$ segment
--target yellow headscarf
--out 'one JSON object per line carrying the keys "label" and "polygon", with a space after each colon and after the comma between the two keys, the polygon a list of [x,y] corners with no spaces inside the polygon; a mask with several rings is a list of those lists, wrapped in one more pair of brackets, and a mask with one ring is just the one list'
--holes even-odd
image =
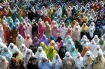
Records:
{"label": "yellow headscarf", "polygon": [[89,30],[88,25],[87,27],[86,23],[84,23],[81,28],[82,31],[88,32]]}

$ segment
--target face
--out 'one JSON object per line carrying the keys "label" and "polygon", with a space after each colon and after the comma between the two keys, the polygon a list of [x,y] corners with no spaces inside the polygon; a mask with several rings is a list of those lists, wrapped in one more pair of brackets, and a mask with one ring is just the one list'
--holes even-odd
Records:
{"label": "face", "polygon": [[87,55],[87,57],[90,57],[90,55]]}
{"label": "face", "polygon": [[13,49],[13,46],[11,44],[10,48]]}
{"label": "face", "polygon": [[97,48],[97,51],[99,51],[99,48]]}
{"label": "face", "polygon": [[27,36],[27,39],[29,39],[29,36]]}
{"label": "face", "polygon": [[56,59],[58,59],[58,55],[56,55]]}
{"label": "face", "polygon": [[37,50],[40,52],[42,52],[42,50]]}

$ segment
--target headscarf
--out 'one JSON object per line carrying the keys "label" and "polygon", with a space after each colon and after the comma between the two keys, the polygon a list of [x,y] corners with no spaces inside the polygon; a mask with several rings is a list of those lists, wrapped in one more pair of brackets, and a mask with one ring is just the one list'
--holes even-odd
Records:
{"label": "headscarf", "polygon": [[58,45],[58,49],[60,49],[63,45],[64,44],[63,41],[62,39]]}
{"label": "headscarf", "polygon": [[99,45],[98,44],[95,48],[93,53],[96,58],[98,56],[98,52],[101,52],[103,56],[103,54],[102,50]]}
{"label": "headscarf", "polygon": [[12,43],[10,43],[8,47],[8,48],[12,53],[13,55],[15,53],[18,48],[17,47],[17,46]]}
{"label": "headscarf", "polygon": [[68,29],[65,35],[66,37],[68,35],[72,37],[73,32],[72,28],[68,28]]}
{"label": "headscarf", "polygon": [[96,45],[99,41],[100,40],[96,34],[93,39],[96,43]]}
{"label": "headscarf", "polygon": [[85,24],[87,23],[84,23],[81,28],[82,31],[87,32],[88,32],[89,29],[87,25]]}
{"label": "headscarf", "polygon": [[47,52],[47,56],[50,60],[51,61],[52,61],[54,56],[56,56],[54,55],[58,53],[57,52],[54,48],[53,46],[50,46]]}
{"label": "headscarf", "polygon": [[10,61],[12,57],[12,53],[8,48],[4,48],[3,53],[2,51],[1,56],[4,56],[8,62],[9,61]]}
{"label": "headscarf", "polygon": [[[92,52],[91,51],[87,51],[85,54],[83,59],[84,61],[88,59],[89,58],[92,60],[94,60],[94,56]],[[86,56],[89,55],[89,57]]]}
{"label": "headscarf", "polygon": [[40,44],[40,40],[36,37],[35,36],[32,42],[33,45],[38,48]]}
{"label": "headscarf", "polygon": [[[75,58],[74,57],[75,64],[78,69],[82,69],[80,68],[85,66],[83,64],[83,59],[80,53],[78,52]],[[79,57],[79,58],[78,59],[78,57]]]}
{"label": "headscarf", "polygon": [[48,49],[51,45],[52,46],[56,49],[58,50],[58,47],[54,40],[51,40],[51,41],[48,46]]}
{"label": "headscarf", "polygon": [[65,56],[63,59],[65,60],[68,59],[72,59],[73,58],[68,51],[67,53],[66,51]]}
{"label": "headscarf", "polygon": [[[55,63],[61,64],[62,62],[62,61],[59,55],[57,54],[55,54],[54,58],[53,56],[52,64],[57,64]],[[58,59],[56,59],[56,56],[58,56]]]}
{"label": "headscarf", "polygon": [[64,40],[65,45],[67,43],[69,39],[72,39],[71,36],[67,35]]}
{"label": "headscarf", "polygon": [[63,59],[65,57],[66,49],[65,45],[64,45],[59,49],[58,53],[61,59]]}
{"label": "headscarf", "polygon": [[41,42],[40,45],[43,49],[43,50],[47,55],[48,48],[44,42]]}
{"label": "headscarf", "polygon": [[22,43],[24,43],[24,38],[20,35],[22,34],[18,34],[18,36],[16,38],[16,44],[18,48],[19,48]]}
{"label": "headscarf", "polygon": [[6,69],[8,67],[8,63],[9,63],[4,56],[1,56],[0,68],[1,69]]}
{"label": "headscarf", "polygon": [[92,39],[89,45],[89,47],[92,53],[94,52],[92,51],[94,51],[96,46],[97,46],[96,42],[93,40]]}
{"label": "headscarf", "polygon": [[[43,58],[41,57],[47,57],[45,52],[44,52],[42,47],[38,47],[36,54],[35,52],[35,56],[39,61]],[[39,52],[40,49],[41,52]]]}
{"label": "headscarf", "polygon": [[77,55],[77,51],[75,47],[76,46],[71,46],[71,50],[70,53],[73,58]]}
{"label": "headscarf", "polygon": [[27,34],[26,39],[25,37],[24,43],[27,48],[29,48],[30,45],[32,45],[32,40],[29,34]]}
{"label": "headscarf", "polygon": [[71,47],[74,46],[75,46],[73,41],[70,39],[69,39],[66,45],[66,49],[68,53],[69,52],[71,51]]}
{"label": "headscarf", "polygon": [[21,44],[20,48],[19,49],[20,51],[23,55],[24,58],[26,56],[27,48],[25,45],[26,44]]}
{"label": "headscarf", "polygon": [[40,43],[43,42],[47,45],[48,45],[48,39],[44,33],[41,39],[40,38]]}
{"label": "headscarf", "polygon": [[88,51],[90,51],[90,48],[87,46],[85,46],[81,53],[81,56],[84,57],[85,53]]}
{"label": "headscarf", "polygon": [[83,42],[85,40],[89,41],[86,35],[84,35],[81,39],[80,41]]}

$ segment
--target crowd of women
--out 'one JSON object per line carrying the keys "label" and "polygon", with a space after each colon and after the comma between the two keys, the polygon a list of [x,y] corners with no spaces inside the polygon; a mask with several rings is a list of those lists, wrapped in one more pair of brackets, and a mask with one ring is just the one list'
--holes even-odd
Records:
{"label": "crowd of women", "polygon": [[103,0],[70,0],[72,1],[66,0],[5,0],[1,0],[0,7],[0,69],[105,69],[105,1]]}

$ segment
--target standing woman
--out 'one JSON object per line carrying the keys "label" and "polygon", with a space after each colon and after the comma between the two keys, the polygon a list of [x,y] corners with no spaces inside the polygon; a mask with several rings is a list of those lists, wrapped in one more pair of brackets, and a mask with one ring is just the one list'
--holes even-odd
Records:
{"label": "standing woman", "polygon": [[62,61],[58,54],[56,54],[53,59],[52,62],[52,68],[55,69],[61,69],[62,63]]}
{"label": "standing woman", "polygon": [[67,52],[65,53],[65,57],[64,57],[62,62],[63,64],[63,69],[71,69],[69,68],[74,69],[75,69],[75,65],[74,60],[71,56],[69,52]]}

